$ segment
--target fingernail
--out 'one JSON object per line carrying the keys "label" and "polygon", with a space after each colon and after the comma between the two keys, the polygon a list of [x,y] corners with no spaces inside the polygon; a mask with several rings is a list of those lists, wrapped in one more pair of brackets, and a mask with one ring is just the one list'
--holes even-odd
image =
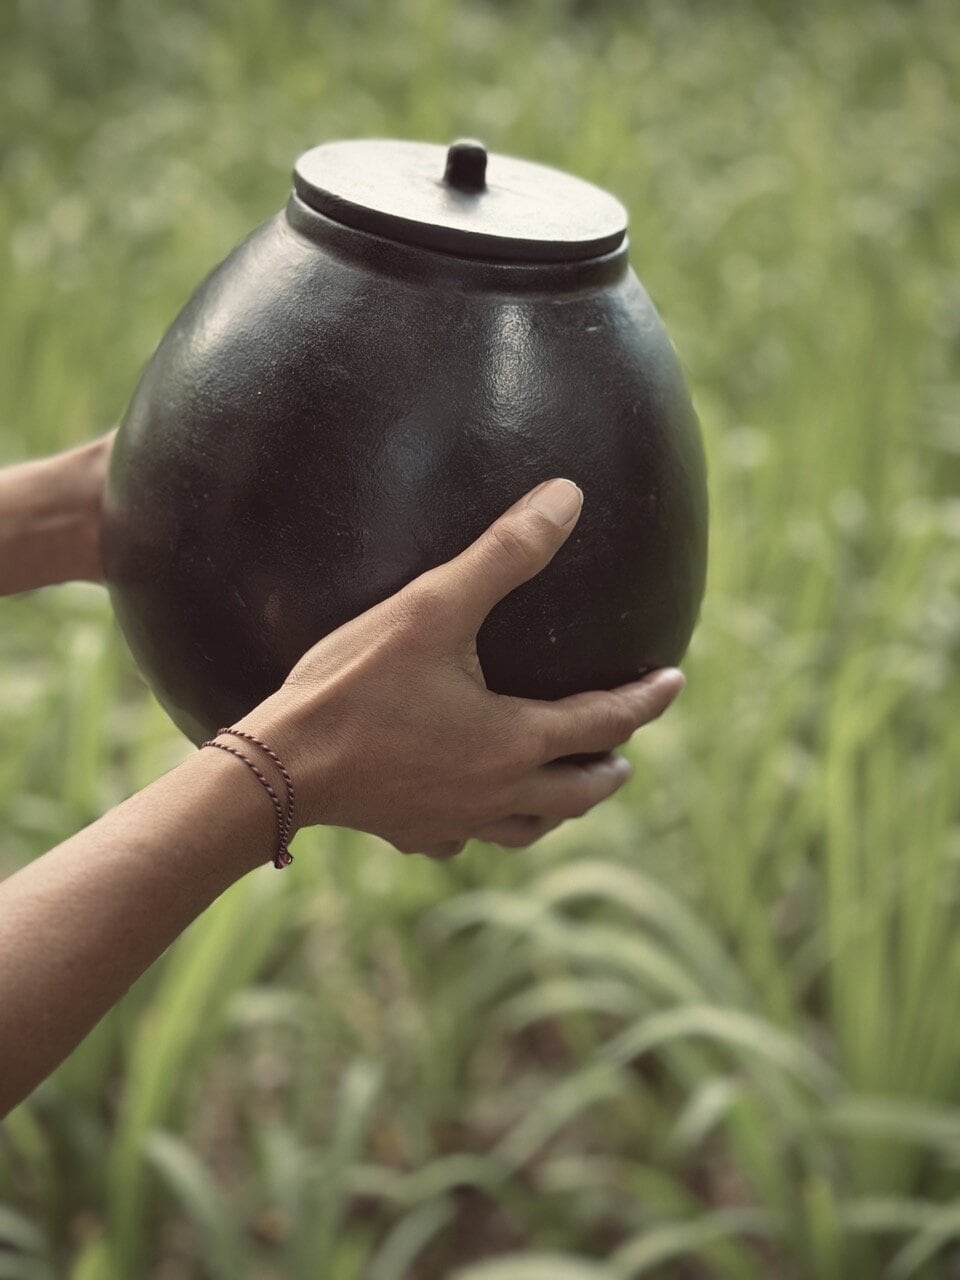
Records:
{"label": "fingernail", "polygon": [[539,512],[559,528],[564,528],[570,524],[579,513],[583,500],[583,493],[574,483],[566,479],[556,479],[545,484],[534,491],[529,500],[529,505]]}
{"label": "fingernail", "polygon": [[641,683],[649,686],[654,685],[662,685],[666,687],[675,686],[675,696],[679,695],[686,683],[685,675],[677,668],[667,667],[653,670],[642,677]]}
{"label": "fingernail", "polygon": [[634,767],[632,763],[625,757],[615,757],[614,764],[614,769],[617,775],[625,781],[633,775]]}

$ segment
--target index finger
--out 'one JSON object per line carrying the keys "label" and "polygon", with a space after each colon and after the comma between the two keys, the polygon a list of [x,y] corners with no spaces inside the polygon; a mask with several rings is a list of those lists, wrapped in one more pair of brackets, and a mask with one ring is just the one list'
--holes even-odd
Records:
{"label": "index finger", "polygon": [[658,718],[678,696],[686,683],[683,675],[677,668],[660,668],[635,681],[610,690],[584,692],[549,702],[528,702],[530,722],[540,734],[545,762],[565,756],[610,751],[626,742],[638,728]]}

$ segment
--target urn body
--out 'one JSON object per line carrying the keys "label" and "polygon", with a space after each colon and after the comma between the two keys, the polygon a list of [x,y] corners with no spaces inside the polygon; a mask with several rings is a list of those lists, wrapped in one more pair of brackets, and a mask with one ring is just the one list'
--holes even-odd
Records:
{"label": "urn body", "polygon": [[549,262],[479,258],[396,240],[326,217],[294,193],[284,210],[251,235],[201,285],[169,329],[142,377],[116,440],[104,508],[103,557],[115,612],[139,667],[174,720],[195,742],[239,718],[280,684],[299,657],[321,637],[461,550],[526,490],[553,476],[566,476],[582,487],[586,501],[577,527],[550,566],[494,608],[477,637],[485,681],[495,692],[546,698],[627,682],[652,667],[679,662],[689,642],[704,590],[707,528],[705,467],[698,426],[676,354],[657,313],[628,262],[626,243],[588,259]]}

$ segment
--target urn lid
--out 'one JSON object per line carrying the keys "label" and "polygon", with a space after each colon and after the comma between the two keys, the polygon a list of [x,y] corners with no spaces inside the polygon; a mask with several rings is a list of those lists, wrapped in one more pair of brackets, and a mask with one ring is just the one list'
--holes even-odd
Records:
{"label": "urn lid", "polygon": [[367,139],[328,142],[305,152],[295,164],[294,191],[308,206],[336,221],[383,237],[459,255],[489,259],[555,262],[588,259],[615,250],[625,238],[627,219],[625,208],[609,193],[564,171],[488,151],[475,140],[459,140],[448,146],[410,141]]}

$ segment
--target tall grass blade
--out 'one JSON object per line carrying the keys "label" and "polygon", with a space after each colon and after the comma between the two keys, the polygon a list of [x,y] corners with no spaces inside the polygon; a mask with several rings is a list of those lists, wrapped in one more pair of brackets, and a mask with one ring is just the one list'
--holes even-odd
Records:
{"label": "tall grass blade", "polygon": [[588,1260],[547,1253],[529,1253],[506,1256],[487,1262],[483,1262],[459,1269],[453,1273],[452,1280],[620,1280],[619,1273],[599,1263],[592,1263]]}
{"label": "tall grass blade", "polygon": [[455,1218],[456,1206],[450,1198],[442,1197],[421,1204],[399,1220],[370,1261],[366,1280],[406,1280],[419,1254]]}
{"label": "tall grass blade", "polygon": [[145,1136],[144,1155],[170,1191],[178,1200],[186,1218],[195,1224],[203,1241],[207,1271],[219,1280],[239,1280],[245,1273],[243,1240],[239,1225],[225,1202],[211,1174],[198,1157],[184,1142],[167,1133],[155,1131]]}

